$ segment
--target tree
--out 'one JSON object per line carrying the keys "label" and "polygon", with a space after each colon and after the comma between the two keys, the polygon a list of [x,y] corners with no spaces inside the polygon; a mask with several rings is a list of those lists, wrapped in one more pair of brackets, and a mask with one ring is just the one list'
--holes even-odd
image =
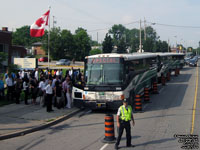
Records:
{"label": "tree", "polygon": [[[76,46],[75,44],[74,37],[71,33],[70,31],[66,30],[62,30],[59,28],[54,28],[50,30],[50,54],[53,59],[55,59],[70,58],[70,59],[74,58]],[[43,47],[47,53],[48,49],[48,39],[46,38],[44,42]]]}
{"label": "tree", "polygon": [[19,45],[24,46],[30,48],[31,48],[31,46],[34,42],[38,42],[44,39],[45,38],[47,37],[45,36],[39,38],[31,37],[30,34],[30,26],[26,26],[28,25],[24,26],[20,27],[22,28],[17,28],[15,32],[13,32],[12,37],[12,44],[15,45]]}
{"label": "tree", "polygon": [[101,50],[96,48],[97,49],[92,49],[89,54],[91,55],[100,54],[103,52]]}
{"label": "tree", "polygon": [[110,35],[106,34],[106,38],[105,36],[104,40],[102,44],[103,48],[103,53],[111,53],[113,49],[113,41]]}
{"label": "tree", "polygon": [[[50,54],[53,60],[54,59],[60,59],[63,55],[64,57],[63,52],[61,48],[61,29],[59,28],[54,28],[49,31],[50,33],[49,48]],[[42,46],[44,50],[48,53],[48,38],[44,38],[46,39],[43,42],[43,46]]]}
{"label": "tree", "polygon": [[119,24],[120,25],[113,25],[111,29],[109,30],[109,34],[112,34],[113,35],[113,39],[114,45],[118,45],[120,39],[123,39],[121,38],[126,37],[126,33],[129,32],[127,30],[123,25]]}
{"label": "tree", "polygon": [[84,60],[85,56],[88,56],[91,49],[90,40],[89,36],[86,31],[86,30],[82,28],[78,28],[75,32],[74,39],[75,37],[76,45],[76,52],[75,59],[78,60]]}
{"label": "tree", "polygon": [[75,58],[76,50],[76,45],[74,37],[74,35],[72,35],[72,33],[68,30],[62,30],[61,35],[61,45],[62,45],[61,49],[65,50],[64,51],[65,56],[70,58],[71,59]]}
{"label": "tree", "polygon": [[8,57],[7,53],[3,52],[0,52],[0,68],[4,65],[2,63],[7,60],[7,55]]}
{"label": "tree", "polygon": [[126,48],[127,50],[126,42],[125,44],[125,40],[123,37],[119,42],[117,46],[117,53],[127,53]]}
{"label": "tree", "polygon": [[137,29],[133,29],[129,30],[127,37],[129,38],[126,38],[131,40],[127,40],[130,42],[126,44],[129,46],[130,46],[131,52],[137,52],[139,48],[139,30]]}
{"label": "tree", "polygon": [[[158,44],[160,44],[163,42],[159,41],[158,42],[159,38],[157,35],[156,31],[150,26],[149,26],[147,27],[146,28],[146,40],[143,40],[143,48],[145,52],[156,52],[158,47],[162,46]],[[142,39],[144,39],[144,30],[142,33]],[[157,43],[158,45],[156,45]],[[160,51],[160,48],[159,49]]]}
{"label": "tree", "polygon": [[90,45],[93,46],[100,46],[102,45],[97,42],[98,41],[90,40],[90,41]]}

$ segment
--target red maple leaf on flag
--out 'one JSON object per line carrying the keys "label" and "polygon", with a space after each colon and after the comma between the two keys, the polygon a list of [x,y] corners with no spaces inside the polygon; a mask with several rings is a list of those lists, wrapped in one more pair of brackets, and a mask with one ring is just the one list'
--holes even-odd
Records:
{"label": "red maple leaf on flag", "polygon": [[39,18],[35,23],[38,27],[42,27],[40,26],[46,22],[42,19],[44,18]]}

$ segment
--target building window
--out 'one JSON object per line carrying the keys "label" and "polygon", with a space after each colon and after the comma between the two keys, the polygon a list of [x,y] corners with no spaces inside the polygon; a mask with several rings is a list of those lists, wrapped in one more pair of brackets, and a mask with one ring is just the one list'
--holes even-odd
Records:
{"label": "building window", "polygon": [[7,53],[8,53],[9,47],[8,43],[7,45],[6,43],[4,46],[4,52]]}

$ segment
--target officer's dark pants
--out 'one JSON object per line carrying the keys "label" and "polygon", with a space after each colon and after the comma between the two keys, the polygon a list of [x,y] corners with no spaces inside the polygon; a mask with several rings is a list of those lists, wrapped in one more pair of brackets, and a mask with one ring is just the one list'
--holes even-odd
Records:
{"label": "officer's dark pants", "polygon": [[25,104],[28,104],[28,97],[29,91],[27,90],[24,91],[25,95]]}
{"label": "officer's dark pants", "polygon": [[125,122],[127,121],[122,121],[124,122],[120,123],[119,132],[118,131],[118,136],[116,144],[118,146],[120,143],[121,137],[123,133],[124,127],[126,131],[126,141],[127,139],[126,144],[128,146],[132,145],[131,144],[131,132],[130,121]]}
{"label": "officer's dark pants", "polygon": [[9,102],[10,99],[10,95],[12,99],[13,97],[13,86],[7,86],[7,99]]}
{"label": "officer's dark pants", "polygon": [[47,112],[53,111],[52,110],[52,100],[53,94],[47,94],[46,98]]}

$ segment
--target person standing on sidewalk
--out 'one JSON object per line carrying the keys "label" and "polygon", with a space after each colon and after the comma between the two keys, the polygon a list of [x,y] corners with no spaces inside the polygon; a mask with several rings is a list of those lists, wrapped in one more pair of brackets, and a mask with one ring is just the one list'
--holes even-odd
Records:
{"label": "person standing on sidewalk", "polygon": [[4,98],[4,86],[3,77],[0,76],[0,100],[3,100]]}
{"label": "person standing on sidewalk", "polygon": [[49,82],[47,86],[45,88],[46,94],[46,98],[47,112],[49,112],[53,111],[52,107],[52,103],[53,91],[52,84],[52,80],[49,80]]}
{"label": "person standing on sidewalk", "polygon": [[14,86],[14,93],[16,94],[14,94],[16,101],[15,100],[16,104],[19,104],[20,102],[20,96],[22,88],[22,85],[21,80],[19,77],[14,80],[16,80],[16,84]]}
{"label": "person standing on sidewalk", "polygon": [[44,89],[45,87],[44,78],[40,78],[39,86],[38,87],[39,89],[39,93],[38,93],[40,100],[40,104],[41,106],[44,105],[44,98],[43,100],[44,94]]}
{"label": "person standing on sidewalk", "polygon": [[25,96],[25,100],[24,98],[25,101],[25,105],[28,105],[28,101],[29,89],[29,80],[27,76],[25,76],[24,79],[23,85],[23,89]]}
{"label": "person standing on sidewalk", "polygon": [[71,83],[70,78],[71,77],[67,76],[65,81],[63,83],[63,89],[65,94],[66,92],[66,97],[67,101],[66,104],[66,108],[71,108],[71,99],[70,86],[71,85],[70,81]]}
{"label": "person standing on sidewalk", "polygon": [[31,91],[32,99],[32,104],[35,104],[36,105],[37,92],[38,92],[37,80],[35,79],[31,79],[30,82]]}
{"label": "person standing on sidewalk", "polygon": [[7,99],[9,102],[10,99],[10,95],[12,99],[13,97],[13,92],[14,82],[12,77],[10,73],[8,76],[8,78],[6,78],[7,92]]}
{"label": "person standing on sidewalk", "polygon": [[115,149],[117,150],[118,149],[118,145],[120,144],[121,137],[123,133],[124,128],[126,131],[126,141],[127,139],[126,143],[127,147],[134,147],[134,145],[131,145],[131,129],[130,122],[132,119],[132,123],[134,127],[135,123],[133,115],[132,108],[128,103],[127,99],[124,99],[123,101],[123,105],[119,107],[117,114],[117,126],[119,130],[118,135],[117,141],[115,145]]}

